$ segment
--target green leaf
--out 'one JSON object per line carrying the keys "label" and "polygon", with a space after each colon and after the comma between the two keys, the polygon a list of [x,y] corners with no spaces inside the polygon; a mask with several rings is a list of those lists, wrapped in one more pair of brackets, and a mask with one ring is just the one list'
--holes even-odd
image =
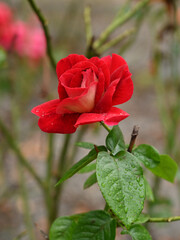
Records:
{"label": "green leaf", "polygon": [[[88,154],[89,155],[87,155],[78,162],[72,166],[69,170],[66,171],[64,175],[58,182],[55,186],[59,185],[60,184],[71,177],[75,174],[81,169],[97,158],[97,154],[96,149],[92,149]],[[100,146],[96,148],[100,151],[106,151],[106,150],[105,146]]]}
{"label": "green leaf", "polygon": [[138,159],[139,160],[148,168],[153,168],[157,166],[160,162],[160,157],[158,151],[153,147],[149,145],[145,144],[142,144],[140,145],[136,148],[133,150],[133,153]]}
{"label": "green leaf", "polygon": [[99,210],[97,211],[92,211],[85,214],[80,218],[76,227],[73,233],[72,240],[78,240],[82,239],[87,240],[113,240],[115,239],[116,229],[116,221],[110,217],[110,215],[104,211]]}
{"label": "green leaf", "polygon": [[154,200],[154,195],[151,187],[149,183],[145,177],[144,178],[146,192],[146,196],[147,200],[149,200],[153,202]]}
{"label": "green leaf", "polygon": [[92,240],[114,240],[115,238],[116,227],[116,223],[114,219],[111,218],[109,214],[104,211],[100,210],[96,210],[98,211],[93,211],[83,214],[75,215],[68,217],[61,217],[55,220],[51,227],[49,237],[50,240],[77,240],[81,239]]}
{"label": "green leaf", "polygon": [[168,181],[173,183],[178,169],[177,163],[169,156],[167,155],[160,155],[160,164],[156,167],[152,169],[150,169],[152,173],[153,173],[158,176]]}
{"label": "green leaf", "polygon": [[114,157],[110,156],[107,152],[101,152],[98,154],[96,172],[97,176],[98,184],[103,195],[106,201],[110,208],[119,218],[123,223],[127,226],[134,222],[140,214],[143,208],[145,196],[145,188],[142,169],[137,160],[131,153],[125,152],[120,152],[118,157]]}
{"label": "green leaf", "polygon": [[141,213],[139,217],[137,218],[139,219],[135,219],[137,220],[133,223],[140,224],[145,223],[149,220],[150,216],[148,214],[142,213]]}
{"label": "green leaf", "polygon": [[91,163],[93,164],[90,164],[81,169],[78,173],[80,173],[81,174],[90,172],[96,169],[96,163]]}
{"label": "green leaf", "polygon": [[94,148],[94,144],[93,143],[85,142],[77,142],[75,145],[82,148],[89,149],[93,149]]}
{"label": "green leaf", "polygon": [[124,140],[123,135],[118,125],[116,127],[115,125],[107,136],[106,141],[106,145],[109,151],[110,150],[114,156],[115,155],[119,152],[122,151],[124,151],[126,149]]}
{"label": "green leaf", "polygon": [[147,230],[144,226],[136,224],[137,225],[132,225],[129,229],[121,232],[121,234],[129,234],[132,238],[134,240],[152,240],[152,238]]}
{"label": "green leaf", "polygon": [[96,172],[94,172],[94,173],[90,175],[87,179],[84,184],[84,189],[86,189],[90,187],[97,182]]}
{"label": "green leaf", "polygon": [[78,214],[76,218],[72,217],[74,216],[66,217],[60,217],[55,220],[50,229],[49,235],[49,239],[52,240],[70,240],[72,239],[72,235],[73,231],[77,224],[76,223],[78,219],[79,216],[80,218],[80,214],[78,217]]}

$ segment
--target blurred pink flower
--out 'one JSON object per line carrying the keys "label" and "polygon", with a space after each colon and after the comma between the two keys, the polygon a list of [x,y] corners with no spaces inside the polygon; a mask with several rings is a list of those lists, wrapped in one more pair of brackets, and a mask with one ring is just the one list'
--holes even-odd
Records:
{"label": "blurred pink flower", "polygon": [[14,24],[14,34],[15,38],[14,43],[14,50],[21,56],[25,56],[32,60],[38,60],[45,56],[46,50],[46,42],[45,38],[44,33],[40,28],[32,28],[28,25],[23,22],[19,21]]}
{"label": "blurred pink flower", "polygon": [[10,21],[11,23],[12,18],[12,14],[11,10],[8,5],[3,2],[0,2],[0,27],[4,25],[7,25]]}
{"label": "blurred pink flower", "polygon": [[18,20],[19,21],[13,21],[13,18],[11,10],[8,6],[8,5],[2,2],[0,2],[0,44],[4,49],[8,51],[12,51],[16,52],[19,56],[24,57],[26,57],[33,61],[37,61],[44,57],[46,52],[46,41],[44,33],[38,25],[38,22],[34,25]]}
{"label": "blurred pink flower", "polygon": [[0,2],[0,45],[4,47],[8,51],[11,46],[13,35],[13,30],[11,25],[12,21],[12,12],[8,5],[2,2]]}
{"label": "blurred pink flower", "polygon": [[44,32],[39,28],[34,28],[29,31],[28,41],[26,50],[26,54],[30,59],[34,60],[38,60],[45,56],[46,52],[46,40],[44,34]]}
{"label": "blurred pink flower", "polygon": [[21,21],[16,21],[18,22],[13,23],[13,39],[14,37],[13,50],[14,50],[19,54],[17,55],[24,56],[26,51],[25,52],[28,42],[28,36],[29,28],[27,24]]}

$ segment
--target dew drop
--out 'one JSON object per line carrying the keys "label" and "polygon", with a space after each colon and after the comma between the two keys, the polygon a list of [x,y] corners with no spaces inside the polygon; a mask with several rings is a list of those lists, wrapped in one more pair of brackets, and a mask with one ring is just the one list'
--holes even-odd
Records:
{"label": "dew drop", "polygon": [[144,196],[143,192],[141,195],[140,193],[140,198],[143,198]]}
{"label": "dew drop", "polygon": [[143,182],[141,182],[138,184],[142,187],[143,186]]}

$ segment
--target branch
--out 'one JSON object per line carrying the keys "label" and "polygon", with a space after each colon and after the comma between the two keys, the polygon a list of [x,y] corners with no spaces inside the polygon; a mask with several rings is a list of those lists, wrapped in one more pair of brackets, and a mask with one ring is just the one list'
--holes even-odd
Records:
{"label": "branch", "polygon": [[134,7],[125,14],[114,20],[105,30],[100,36],[94,43],[93,47],[95,48],[93,49],[98,49],[107,39],[112,32],[121,25],[123,24],[136,14],[136,13],[146,5],[149,3],[149,0],[143,0],[139,2],[138,2]]}
{"label": "branch", "polygon": [[180,221],[180,216],[172,216],[174,217],[162,218],[149,218],[148,222],[167,222]]}
{"label": "branch", "polygon": [[35,0],[27,0],[29,3],[34,12],[37,16],[41,24],[45,35],[47,47],[47,54],[49,58],[52,68],[56,71],[56,63],[53,57],[52,53],[51,42],[51,38],[49,32],[47,24],[48,26],[48,24],[46,20],[40,10],[36,5],[34,1]]}
{"label": "branch", "polygon": [[137,135],[138,135],[139,127],[135,125],[132,132],[131,137],[130,143],[127,151],[131,153],[136,139]]}
{"label": "branch", "polygon": [[106,51],[110,48],[118,44],[126,38],[133,34],[134,32],[135,34],[136,29],[134,28],[130,28],[132,29],[127,30],[123,33],[117,37],[101,46],[97,51],[100,55]]}
{"label": "branch", "polygon": [[30,164],[29,164],[28,160],[24,157],[17,144],[16,141],[11,134],[4,124],[0,118],[0,130],[4,136],[9,145],[16,155],[18,159],[21,163],[29,172],[37,182],[40,186],[41,188],[45,186],[44,185],[41,179],[37,174]]}
{"label": "branch", "polygon": [[85,24],[86,36],[86,41],[87,47],[89,47],[92,41],[93,36],[92,34],[91,19],[91,8],[92,7],[88,6],[86,8],[85,6],[84,13],[84,20]]}

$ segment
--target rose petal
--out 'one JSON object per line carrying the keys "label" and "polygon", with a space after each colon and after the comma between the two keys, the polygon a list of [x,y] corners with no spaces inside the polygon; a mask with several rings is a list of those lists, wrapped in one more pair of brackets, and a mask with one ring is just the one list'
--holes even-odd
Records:
{"label": "rose petal", "polygon": [[109,71],[111,70],[111,66],[112,58],[109,54],[108,56],[102,57],[101,60],[103,60],[108,67]]}
{"label": "rose petal", "polygon": [[98,76],[98,81],[95,100],[95,105],[98,103],[102,96],[104,92],[104,90],[105,78],[103,73],[102,70],[100,70]]}
{"label": "rose petal", "polygon": [[111,82],[115,80],[116,79],[120,79],[125,78],[132,75],[129,71],[127,63],[126,65],[123,65],[116,69],[111,75]]}
{"label": "rose petal", "polygon": [[56,100],[52,100],[44,103],[35,107],[31,110],[32,113],[40,117],[44,117],[44,116],[52,114],[56,112],[56,109],[58,105],[60,102],[60,100],[58,99],[54,99]]}
{"label": "rose petal", "polygon": [[129,77],[121,79],[118,84],[116,88],[116,90],[113,96],[112,101],[112,103],[113,107],[114,105],[118,105],[123,103],[129,100],[131,97],[132,96],[134,87],[133,88],[133,83],[130,76]]}
{"label": "rose petal", "polygon": [[59,104],[56,110],[58,114],[71,113],[75,112],[77,113],[90,112],[94,107],[96,90],[97,82],[93,82],[87,90],[80,96],[78,96],[74,98],[67,98],[62,100]]}
{"label": "rose petal", "polygon": [[126,61],[120,56],[116,54],[112,54],[112,57],[110,56],[103,57],[102,59],[106,64],[108,67],[110,71],[110,75],[111,74],[118,68],[123,65],[127,65]]}
{"label": "rose petal", "polygon": [[94,73],[91,69],[87,69],[87,70],[82,72],[83,78],[83,79],[81,83],[81,87],[84,88],[89,87],[90,85],[93,81],[97,81],[97,79]]}
{"label": "rose petal", "polygon": [[76,131],[76,127],[74,127],[74,125],[77,120],[79,116],[79,114],[67,114],[63,115],[54,113],[55,114],[46,115],[45,117],[41,117],[38,122],[38,124],[41,130],[48,133],[57,133],[68,134],[73,133]]}
{"label": "rose petal", "polygon": [[82,55],[72,54],[68,56],[67,57],[62,59],[58,62],[56,67],[56,71],[58,78],[59,80],[59,78],[63,73],[69,69],[70,69],[77,63],[82,61],[86,61],[87,59],[86,57]]}
{"label": "rose petal", "polygon": [[80,72],[76,72],[73,76],[73,74],[67,71],[67,72],[63,74],[60,78],[60,83],[64,88],[69,97],[74,97],[79,96],[84,92],[86,88],[76,87],[71,87],[71,82],[75,82],[79,83],[77,85],[81,84],[82,80],[82,73]]}
{"label": "rose petal", "polygon": [[109,87],[95,107],[94,112],[101,113],[109,111],[109,110],[112,106],[113,105],[112,100],[114,94],[116,90],[116,88],[120,80],[121,79],[116,79],[116,80],[112,82],[109,86]]}
{"label": "rose petal", "polygon": [[105,89],[107,89],[108,85],[109,87],[110,79],[110,72],[108,68],[107,67],[107,66],[104,61],[98,58],[98,57],[94,57],[90,59],[91,62],[98,67],[98,72],[102,71],[104,75],[104,82],[105,80],[104,85]]}
{"label": "rose petal", "polygon": [[122,110],[118,108],[112,107],[111,109],[106,115],[104,119],[104,123],[110,126],[116,125],[121,121],[129,116],[129,114]]}
{"label": "rose petal", "polygon": [[118,108],[112,107],[110,111],[106,113],[99,113],[101,114],[95,113],[85,113],[81,114],[77,120],[76,124],[75,122],[75,127],[79,127],[77,126],[81,125],[89,124],[102,121],[106,122],[104,123],[111,126],[114,125],[116,125],[121,121],[127,117],[129,116],[129,114],[122,110]]}
{"label": "rose petal", "polygon": [[62,100],[63,100],[63,99],[68,97],[68,95],[64,87],[61,83],[62,82],[59,82],[58,87],[58,91],[59,99]]}
{"label": "rose petal", "polygon": [[91,70],[95,72],[95,74],[98,74],[98,70],[97,66],[88,60],[84,61],[79,62],[72,67],[72,69],[74,69],[78,68],[82,70],[80,71],[88,69],[93,69]]}
{"label": "rose petal", "polygon": [[126,61],[120,56],[116,54],[112,54],[111,70],[110,72],[112,73],[118,68],[123,65],[127,65]]}
{"label": "rose petal", "polygon": [[93,113],[85,113],[81,114],[79,118],[78,117],[76,124],[75,122],[75,127],[78,127],[79,125],[83,125],[92,123],[99,122],[104,120],[104,112],[103,114]]}

